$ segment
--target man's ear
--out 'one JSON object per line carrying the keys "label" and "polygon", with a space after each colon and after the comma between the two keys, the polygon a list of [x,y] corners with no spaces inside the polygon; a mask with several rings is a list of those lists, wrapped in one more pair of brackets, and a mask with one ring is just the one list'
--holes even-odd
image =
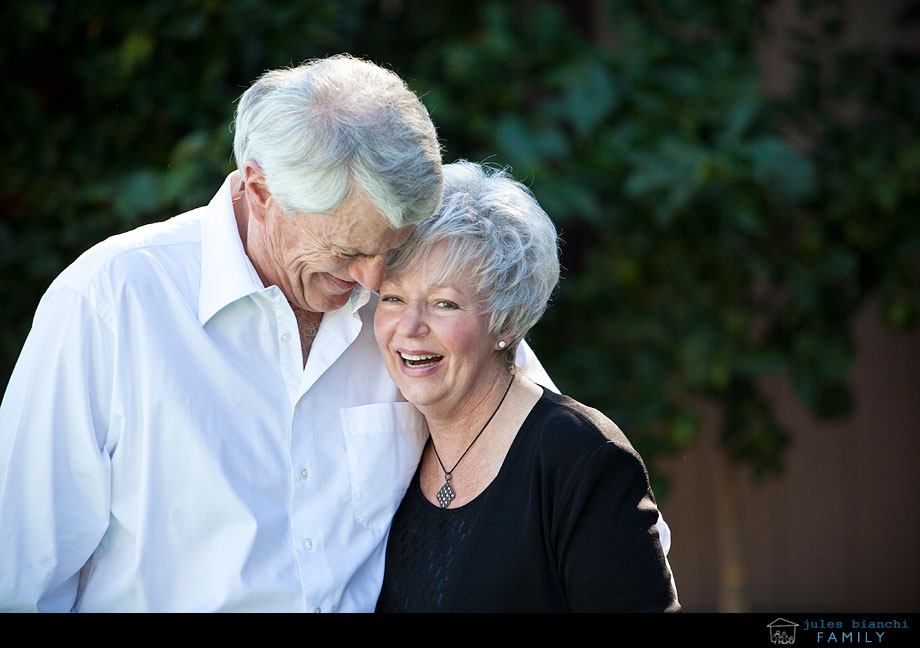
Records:
{"label": "man's ear", "polygon": [[264,173],[258,163],[254,161],[249,161],[244,164],[242,172],[245,183],[245,193],[251,216],[260,222],[263,221],[267,212],[269,204],[273,199],[266,183]]}

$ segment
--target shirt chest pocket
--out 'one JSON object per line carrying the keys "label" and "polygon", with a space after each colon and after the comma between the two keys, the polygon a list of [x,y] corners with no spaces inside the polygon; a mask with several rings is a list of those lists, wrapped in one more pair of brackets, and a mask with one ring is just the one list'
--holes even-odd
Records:
{"label": "shirt chest pocket", "polygon": [[341,415],[345,441],[354,515],[360,525],[373,529],[385,529],[390,523],[416,469],[428,432],[424,418],[410,403],[396,402],[375,404],[341,409]]}

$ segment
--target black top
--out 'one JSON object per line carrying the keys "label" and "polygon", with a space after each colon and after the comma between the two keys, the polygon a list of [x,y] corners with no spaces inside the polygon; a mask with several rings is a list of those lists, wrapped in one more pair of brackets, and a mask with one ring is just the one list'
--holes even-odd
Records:
{"label": "black top", "polygon": [[462,507],[442,509],[428,502],[420,491],[418,469],[395,516],[388,541],[383,588],[377,606],[377,612],[531,612],[578,611],[675,611],[679,609],[657,533],[658,513],[643,462],[618,427],[599,412],[569,398],[545,391],[519,430],[495,479],[479,496]]}

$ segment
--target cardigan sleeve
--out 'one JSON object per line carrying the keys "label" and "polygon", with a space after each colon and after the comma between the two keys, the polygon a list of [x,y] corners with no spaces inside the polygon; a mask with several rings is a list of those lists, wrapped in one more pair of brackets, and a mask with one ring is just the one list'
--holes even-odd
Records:
{"label": "cardigan sleeve", "polygon": [[566,484],[561,484],[560,497],[555,504],[554,523],[557,569],[571,610],[590,612],[647,612],[678,611],[679,607],[669,568],[660,544],[656,524],[659,516],[644,464],[617,428],[621,440],[601,443],[570,471]]}

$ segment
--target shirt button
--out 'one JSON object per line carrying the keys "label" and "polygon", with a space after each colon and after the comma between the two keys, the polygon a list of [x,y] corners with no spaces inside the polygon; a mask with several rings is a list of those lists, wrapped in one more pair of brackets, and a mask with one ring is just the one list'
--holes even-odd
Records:
{"label": "shirt button", "polygon": [[300,470],[300,475],[303,480],[304,480],[308,479],[309,475],[308,469],[304,468]]}
{"label": "shirt button", "polygon": [[320,607],[315,607],[313,611],[315,613],[321,613],[322,611]]}
{"label": "shirt button", "polygon": [[285,332],[280,336],[280,340],[285,343],[289,341],[291,337],[289,333]]}
{"label": "shirt button", "polygon": [[304,548],[309,551],[313,549],[314,546],[312,540],[308,538],[304,542]]}

